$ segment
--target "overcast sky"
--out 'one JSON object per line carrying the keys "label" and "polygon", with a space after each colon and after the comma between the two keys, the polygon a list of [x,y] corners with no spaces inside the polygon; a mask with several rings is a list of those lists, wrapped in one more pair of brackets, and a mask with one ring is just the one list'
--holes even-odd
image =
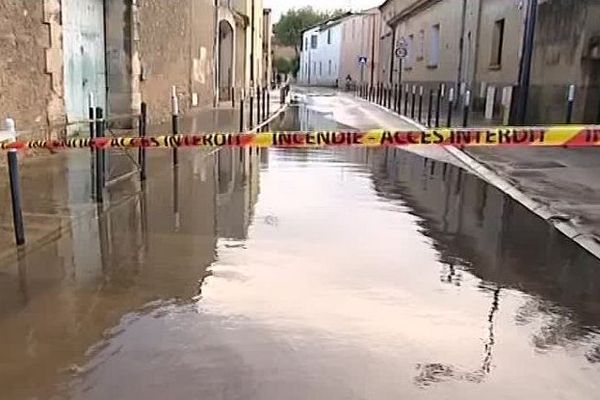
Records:
{"label": "overcast sky", "polygon": [[264,7],[273,9],[273,23],[276,23],[279,19],[280,15],[291,8],[300,8],[304,6],[311,6],[318,9],[325,9],[350,8],[353,10],[361,10],[380,5],[385,0],[264,0]]}

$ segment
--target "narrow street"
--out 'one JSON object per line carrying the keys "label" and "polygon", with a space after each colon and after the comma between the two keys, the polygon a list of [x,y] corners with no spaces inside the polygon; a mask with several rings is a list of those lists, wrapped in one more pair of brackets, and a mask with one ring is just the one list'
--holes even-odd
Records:
{"label": "narrow street", "polygon": [[[133,179],[110,188],[110,206],[99,218],[76,212],[91,206],[78,203],[59,220],[63,228],[0,269],[0,377],[3,399],[482,399],[595,399],[600,388],[600,262],[545,221],[478,177],[442,147],[419,149],[231,149],[212,152],[181,150],[180,167],[171,169],[169,150],[150,150],[147,186],[140,191]],[[272,131],[408,128],[408,122],[333,90],[297,89],[298,104],[290,106],[270,127]],[[57,176],[77,165],[71,188],[87,181],[89,154],[74,153],[74,159],[40,177],[52,192],[63,193],[65,184]]]}

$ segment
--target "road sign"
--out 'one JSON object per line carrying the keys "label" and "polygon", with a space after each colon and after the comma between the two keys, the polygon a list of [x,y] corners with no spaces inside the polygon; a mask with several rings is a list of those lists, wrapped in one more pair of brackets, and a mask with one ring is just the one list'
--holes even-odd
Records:
{"label": "road sign", "polygon": [[408,50],[405,48],[407,47],[398,47],[397,49],[396,47],[395,53],[396,57],[402,58],[406,58],[408,55]]}
{"label": "road sign", "polygon": [[368,60],[367,57],[361,56],[359,56],[358,59],[359,64],[367,64]]}

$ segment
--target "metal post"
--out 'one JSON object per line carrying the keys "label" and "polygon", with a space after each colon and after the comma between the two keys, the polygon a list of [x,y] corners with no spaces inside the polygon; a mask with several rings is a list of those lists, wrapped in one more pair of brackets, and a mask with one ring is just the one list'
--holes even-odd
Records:
{"label": "metal post", "polygon": [[451,128],[452,120],[452,116],[454,104],[454,98],[455,90],[452,86],[449,90],[448,114],[447,117],[447,127]]}
{"label": "metal post", "polygon": [[468,124],[468,120],[470,107],[471,97],[471,91],[467,90],[465,94],[465,98],[463,114],[463,127],[467,128]]}
{"label": "metal post", "polygon": [[440,117],[442,100],[445,95],[445,84],[441,83],[439,87],[436,105],[435,123],[435,127],[440,127]]}
{"label": "metal post", "polygon": [[568,124],[572,123],[572,117],[574,105],[575,95],[576,88],[574,84],[569,86],[568,95],[568,101],[567,110],[566,123]]}
{"label": "metal post", "polygon": [[521,125],[525,124],[528,102],[532,63],[536,25],[538,4],[538,0],[529,0],[526,2],[525,25],[523,36],[522,50],[519,71],[519,81],[516,114],[516,123]]}
{"label": "metal post", "polygon": [[[7,154],[9,174],[10,187],[14,232],[16,245],[20,246],[24,245],[26,241],[25,239],[24,226],[21,203],[21,196],[20,181],[17,149],[10,149]],[[12,137],[10,138],[11,142],[16,140],[16,134],[15,123],[13,119],[9,118],[5,120],[6,127],[6,131],[10,133]]]}
{"label": "metal post", "polygon": [[[95,106],[94,95],[93,93],[89,93],[88,100],[89,98],[89,123],[90,139],[93,139],[95,135]],[[92,154],[93,152],[93,148],[91,148]]]}
{"label": "metal post", "polygon": [[422,85],[419,88],[419,98],[418,117],[418,122],[421,123],[422,119],[423,103],[423,99],[424,89]]}
{"label": "metal post", "polygon": [[[139,135],[143,141],[147,134],[147,105],[144,101],[141,104],[141,113],[139,123]],[[138,155],[138,160],[140,167],[140,179],[142,182],[146,180],[146,147],[140,147]]]}
{"label": "metal post", "polygon": [[434,95],[434,90],[430,88],[429,93],[428,111],[427,118],[427,126],[430,127],[432,126],[433,105]]}
{"label": "metal post", "polygon": [[[95,136],[95,129],[96,119],[94,94],[90,92],[88,96],[89,108],[89,137],[91,141]],[[95,164],[94,153],[95,151],[93,147],[90,147],[90,167],[91,179],[92,191],[95,190]]]}
{"label": "metal post", "polygon": [[[171,94],[172,112],[172,135],[179,135],[179,107],[176,86],[173,86]],[[175,147],[172,154],[173,166],[178,166],[178,149]]]}
{"label": "metal post", "polygon": [[232,108],[235,108],[235,87],[231,87],[231,98]]}
{"label": "metal post", "polygon": [[402,96],[402,87],[401,83],[399,84],[398,85],[397,91],[396,106],[396,112],[397,114],[401,114]]}
{"label": "metal post", "polygon": [[404,111],[403,115],[408,115],[408,111],[409,97],[410,94],[409,89],[409,84],[406,84],[405,87],[405,92],[404,107]]}
{"label": "metal post", "polygon": [[[253,130],[254,120],[254,89],[252,85],[250,88],[249,109],[249,130]],[[283,86],[280,91],[281,101],[282,105],[284,101],[284,91]]]}
{"label": "metal post", "polygon": [[239,132],[242,133],[245,131],[244,111],[244,99],[245,98],[241,97],[240,102],[240,109],[239,128]]}
{"label": "metal post", "polygon": [[413,85],[412,88],[411,115],[411,119],[413,119],[413,121],[415,117],[416,101],[416,85]]}
{"label": "metal post", "polygon": [[261,115],[261,90],[260,86],[257,86],[257,94],[256,98],[257,104],[256,103],[257,113],[256,117],[257,125],[258,125],[262,122]]}
{"label": "metal post", "polygon": [[[103,196],[105,180],[104,171],[105,173],[104,160],[104,150],[97,148],[95,152],[96,160],[96,203],[103,203]],[[96,111],[96,139],[103,138],[104,136],[104,125],[105,123],[104,118],[103,109],[97,106]]]}
{"label": "metal post", "polygon": [[266,118],[268,119],[270,115],[270,91],[267,90],[266,101]]}
{"label": "metal post", "polygon": [[263,93],[263,100],[262,104],[263,104],[262,110],[263,120],[267,120],[268,119],[267,108],[267,99],[268,87],[264,86],[263,89],[262,93]]}

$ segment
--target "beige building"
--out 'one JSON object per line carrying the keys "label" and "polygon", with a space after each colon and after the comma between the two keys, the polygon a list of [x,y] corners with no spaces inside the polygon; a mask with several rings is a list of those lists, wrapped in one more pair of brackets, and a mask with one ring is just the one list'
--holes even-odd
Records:
{"label": "beige building", "polygon": [[221,98],[231,96],[231,88],[247,89],[252,81],[262,84],[270,74],[262,72],[270,67],[270,58],[263,59],[263,50],[268,51],[270,41],[263,42],[264,35],[262,0],[155,0],[133,1],[111,0],[30,0],[24,1],[0,2],[0,118],[12,117],[16,120],[18,129],[43,132],[48,127],[83,121],[88,118],[89,98],[92,93],[96,106],[103,107],[109,116],[139,113],[141,101],[147,102],[152,123],[169,118],[171,86],[176,86],[182,113],[196,107],[211,107]]}
{"label": "beige building", "polygon": [[271,9],[263,9],[263,37],[262,56],[263,60],[262,64],[262,86],[269,86],[273,79],[273,50],[272,46],[273,28]]}
{"label": "beige building", "polygon": [[377,73],[379,66],[379,43],[378,36],[380,20],[379,8],[373,8],[353,15],[343,20],[341,23],[343,34],[341,38],[341,49],[340,70],[339,75],[340,81],[344,81],[349,75],[355,83],[374,83],[377,79]]}
{"label": "beige building", "polygon": [[16,119],[18,128],[36,130],[55,124],[85,120],[88,116],[89,94],[94,95],[96,105],[102,107],[111,115],[137,113],[142,100],[146,101],[154,118],[167,117],[170,107],[170,86],[177,85],[183,112],[194,105],[207,105],[212,103],[214,78],[214,32],[215,8],[212,0],[178,0],[176,4],[160,0],[147,0],[143,2],[126,2],[115,0],[33,0],[17,2],[1,2],[0,10],[0,117],[10,116]]}
{"label": "beige building", "polygon": [[[503,120],[514,114],[518,96],[525,91],[519,88],[522,67],[521,59],[525,45],[524,36],[528,4],[526,0],[388,0],[380,6],[382,25],[379,33],[380,53],[379,81],[386,83],[399,82],[422,85],[427,89],[437,88],[441,84],[456,88],[456,93],[463,95],[468,88],[471,92],[475,111],[481,111],[486,119]],[[600,54],[600,4],[593,0],[583,0],[567,4],[558,0],[539,0],[538,5],[531,75],[527,105],[527,120],[535,123],[564,122],[567,91],[570,84],[577,85],[581,100],[574,110],[582,122],[593,122],[599,119],[600,77],[598,73]],[[400,47],[407,48],[407,56],[401,60],[394,52]]]}

